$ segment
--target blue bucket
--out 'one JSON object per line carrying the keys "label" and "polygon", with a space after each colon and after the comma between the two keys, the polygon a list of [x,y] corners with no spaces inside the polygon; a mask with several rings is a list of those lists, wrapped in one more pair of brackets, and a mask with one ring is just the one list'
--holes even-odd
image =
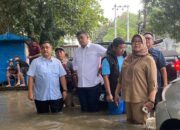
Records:
{"label": "blue bucket", "polygon": [[108,105],[109,114],[112,115],[118,115],[126,113],[125,112],[125,102],[123,100],[119,100],[119,103],[117,107],[114,102],[109,102]]}

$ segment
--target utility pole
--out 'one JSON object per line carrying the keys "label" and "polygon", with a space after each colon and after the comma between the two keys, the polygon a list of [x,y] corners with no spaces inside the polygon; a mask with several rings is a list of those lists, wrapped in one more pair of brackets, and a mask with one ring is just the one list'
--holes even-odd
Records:
{"label": "utility pole", "polygon": [[127,40],[129,43],[129,5],[125,6],[127,7]]}
{"label": "utility pole", "polygon": [[118,10],[118,6],[115,4],[113,8],[114,12],[114,38],[118,37],[117,36],[117,23],[116,14],[117,16],[116,11]]}
{"label": "utility pole", "polygon": [[115,4],[113,8],[114,12],[115,10],[114,24],[114,36],[116,39],[117,35],[117,15],[116,17],[117,13],[116,11],[120,8],[123,10],[124,10],[124,8],[127,8],[127,39],[125,40],[129,41],[129,5],[118,6]]}

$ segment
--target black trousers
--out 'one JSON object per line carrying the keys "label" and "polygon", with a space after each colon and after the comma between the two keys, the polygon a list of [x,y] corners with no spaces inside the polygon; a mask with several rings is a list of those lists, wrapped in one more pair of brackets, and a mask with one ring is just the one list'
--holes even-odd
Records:
{"label": "black trousers", "polygon": [[83,88],[78,88],[78,95],[81,107],[81,111],[84,112],[98,112],[99,110],[99,90],[100,84],[97,85],[93,87]]}
{"label": "black trousers", "polygon": [[43,101],[35,100],[36,110],[37,108],[37,113],[49,113],[49,112],[53,113],[57,113],[62,111],[63,103],[63,99],[59,99],[55,100],[51,100]]}

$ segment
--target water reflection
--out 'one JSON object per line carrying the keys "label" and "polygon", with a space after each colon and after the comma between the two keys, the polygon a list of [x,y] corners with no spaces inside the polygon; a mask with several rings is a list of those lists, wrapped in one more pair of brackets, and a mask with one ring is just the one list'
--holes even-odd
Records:
{"label": "water reflection", "polygon": [[80,107],[76,107],[72,109],[64,109],[63,113],[58,114],[56,115],[48,114],[44,115],[40,115],[36,114],[35,109],[34,103],[29,101],[27,98],[27,92],[25,91],[12,91],[10,92],[0,92],[0,127],[1,125],[0,130],[12,130],[10,129],[17,130],[143,130],[142,126],[137,126],[129,124],[126,121],[125,115],[117,116],[110,116],[103,112],[90,114],[80,113],[79,108]]}

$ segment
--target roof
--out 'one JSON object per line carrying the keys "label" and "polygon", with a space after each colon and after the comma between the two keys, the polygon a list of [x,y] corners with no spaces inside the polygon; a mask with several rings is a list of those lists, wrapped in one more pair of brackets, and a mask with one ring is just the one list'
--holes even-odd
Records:
{"label": "roof", "polygon": [[9,33],[7,33],[0,35],[0,42],[7,41],[25,41],[29,38],[22,36],[21,36],[11,33],[7,32]]}

